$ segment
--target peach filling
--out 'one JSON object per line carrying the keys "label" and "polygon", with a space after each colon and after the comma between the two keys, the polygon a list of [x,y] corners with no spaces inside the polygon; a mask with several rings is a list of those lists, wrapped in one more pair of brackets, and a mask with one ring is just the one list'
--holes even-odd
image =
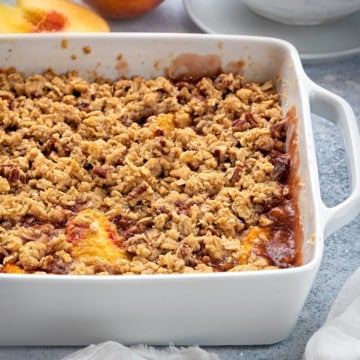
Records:
{"label": "peach filling", "polygon": [[118,259],[127,259],[128,257],[125,251],[121,247],[121,240],[118,235],[115,225],[107,219],[105,215],[93,209],[86,209],[79,213],[75,218],[68,222],[66,231],[67,231],[68,240],[73,244],[73,258],[86,260],[93,257],[97,257],[108,262],[113,263]]}

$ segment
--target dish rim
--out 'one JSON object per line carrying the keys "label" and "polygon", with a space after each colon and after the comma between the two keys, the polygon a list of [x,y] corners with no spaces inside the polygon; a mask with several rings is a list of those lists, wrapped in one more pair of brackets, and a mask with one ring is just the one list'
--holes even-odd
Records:
{"label": "dish rim", "polygon": [[[302,107],[303,115],[305,122],[311,122],[308,94],[306,90],[309,79],[304,71],[299,54],[294,45],[286,40],[270,37],[243,35],[209,34],[165,33],[129,33],[126,32],[122,33],[53,33],[49,34],[45,33],[33,34],[6,34],[0,38],[0,42],[10,42],[29,39],[46,42],[50,38],[58,40],[68,39],[85,40],[116,39],[134,39],[138,38],[143,39],[154,40],[189,39],[199,41],[203,39],[209,39],[215,41],[237,40],[248,41],[253,43],[273,45],[281,47],[288,52],[289,59],[293,62],[295,74],[299,80],[304,80],[304,84],[299,81],[299,92],[298,96]],[[71,275],[41,274],[10,274],[0,273],[0,279],[15,279],[19,280],[24,279],[55,279],[69,281],[77,280],[84,281],[92,281],[124,279],[120,281],[140,281],[145,279],[159,281],[167,279],[187,279],[235,277],[270,276],[284,276],[313,270],[318,267],[323,254],[324,230],[324,224],[320,219],[322,210],[320,206],[314,206],[316,219],[314,223],[316,234],[315,239],[313,244],[309,245],[315,247],[312,255],[310,261],[298,266],[289,268],[262,270],[252,270],[237,272],[187,273],[175,274],[149,274],[99,275]],[[306,137],[306,149],[304,150],[310,157],[308,165],[311,173],[309,177],[310,184],[311,198],[314,204],[318,203],[321,199],[319,189],[319,179],[318,175],[315,155],[313,152],[313,134],[309,128],[310,134],[303,135]],[[303,240],[304,244],[308,241],[305,237]]]}

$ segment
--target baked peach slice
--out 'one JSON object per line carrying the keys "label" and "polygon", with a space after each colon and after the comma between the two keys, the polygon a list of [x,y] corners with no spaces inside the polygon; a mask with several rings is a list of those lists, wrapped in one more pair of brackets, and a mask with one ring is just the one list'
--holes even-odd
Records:
{"label": "baked peach slice", "polygon": [[2,271],[3,273],[16,274],[26,274],[26,271],[17,265],[15,264],[10,263],[6,263],[3,267]]}
{"label": "baked peach slice", "polygon": [[68,0],[54,0],[50,1],[34,0],[18,0],[15,7],[8,6],[3,4],[0,9],[0,32],[4,33],[15,32],[29,33],[50,32],[106,32],[110,31],[108,23],[100,16],[91,10]]}
{"label": "baked peach slice", "polygon": [[86,209],[77,214],[74,219],[70,220],[67,225],[66,230],[67,240],[73,244],[72,254],[75,259],[83,261],[91,260],[96,257],[107,262],[112,263],[119,259],[127,259],[130,257],[127,253],[121,246],[121,239],[114,224],[103,214],[96,210],[92,209]]}

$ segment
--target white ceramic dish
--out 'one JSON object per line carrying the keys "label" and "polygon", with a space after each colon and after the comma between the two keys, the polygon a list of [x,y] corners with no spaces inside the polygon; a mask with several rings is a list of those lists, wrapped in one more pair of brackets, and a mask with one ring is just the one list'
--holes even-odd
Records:
{"label": "white ceramic dish", "polygon": [[[119,276],[75,276],[0,274],[0,345],[82,345],[109,340],[116,340],[126,344],[180,344],[221,345],[266,344],[280,341],[290,334],[312,285],[321,261],[325,237],[354,218],[359,210],[360,194],[360,164],[356,158],[360,144],[359,133],[353,112],[344,100],[312,83],[305,74],[295,48],[285,41],[267,38],[228,36],[171,34],[129,34],[66,35],[66,42],[62,41],[65,35],[3,35],[0,40],[0,63],[2,67],[14,66],[28,74],[40,72],[51,66],[58,72],[77,68],[82,76],[92,76],[94,69],[97,74],[114,78],[119,75],[119,53],[128,65],[126,75],[154,76],[162,73],[176,56],[184,53],[217,54],[224,65],[231,61],[245,60],[244,73],[251,80],[264,80],[280,76],[282,81],[279,89],[283,95],[284,113],[292,106],[296,106],[299,119],[298,135],[301,157],[299,173],[304,186],[301,192],[301,205],[305,236],[303,253],[306,262],[301,267],[279,270],[235,273]],[[327,208],[321,200],[311,125],[310,104],[313,112],[332,120],[342,129],[346,140],[352,183],[351,194],[344,202],[332,208]],[[83,51],[84,45],[92,48],[89,55]]]}
{"label": "white ceramic dish", "polygon": [[300,54],[301,58],[304,62],[312,62],[327,59],[340,59],[360,53],[360,11],[354,14],[345,19],[335,23],[308,27],[286,25],[271,21],[255,14],[244,4],[239,0],[226,0],[222,1],[214,0],[184,0],[185,7],[189,15],[196,24],[204,31],[208,33],[248,35],[255,36],[267,36],[281,38],[290,42],[295,45]]}

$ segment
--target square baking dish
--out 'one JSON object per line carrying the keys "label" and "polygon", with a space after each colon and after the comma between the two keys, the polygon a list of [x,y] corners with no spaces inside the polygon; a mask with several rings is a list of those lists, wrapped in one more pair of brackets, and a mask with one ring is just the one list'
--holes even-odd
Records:
{"label": "square baking dish", "polygon": [[[97,76],[112,78],[137,75],[147,77],[162,75],[180,55],[189,54],[217,56],[224,68],[230,64],[240,64],[245,77],[253,81],[277,79],[284,115],[294,106],[298,117],[297,132],[300,157],[299,174],[302,185],[300,193],[300,207],[304,233],[303,252],[304,264],[298,267],[278,270],[170,275],[139,275],[101,276],[0,274],[0,304],[1,312],[0,345],[84,345],[110,340],[114,340],[127,344],[164,344],[235,345],[276,343],[287,337],[291,332],[313,283],[321,261],[325,237],[353,219],[359,210],[360,194],[360,163],[355,157],[360,146],[359,133],[354,115],[350,107],[344,100],[312,83],[304,73],[297,51],[291,44],[277,39],[240,36],[165,34],[113,34],[67,34],[3,35],[0,40],[0,61],[2,68],[14,67],[28,75],[45,71],[50,67],[58,73],[76,69],[81,75],[90,80]],[[311,124],[310,107],[312,111],[333,121],[342,129],[345,140],[351,175],[351,194],[346,200],[332,208],[327,208],[321,200]]]}

